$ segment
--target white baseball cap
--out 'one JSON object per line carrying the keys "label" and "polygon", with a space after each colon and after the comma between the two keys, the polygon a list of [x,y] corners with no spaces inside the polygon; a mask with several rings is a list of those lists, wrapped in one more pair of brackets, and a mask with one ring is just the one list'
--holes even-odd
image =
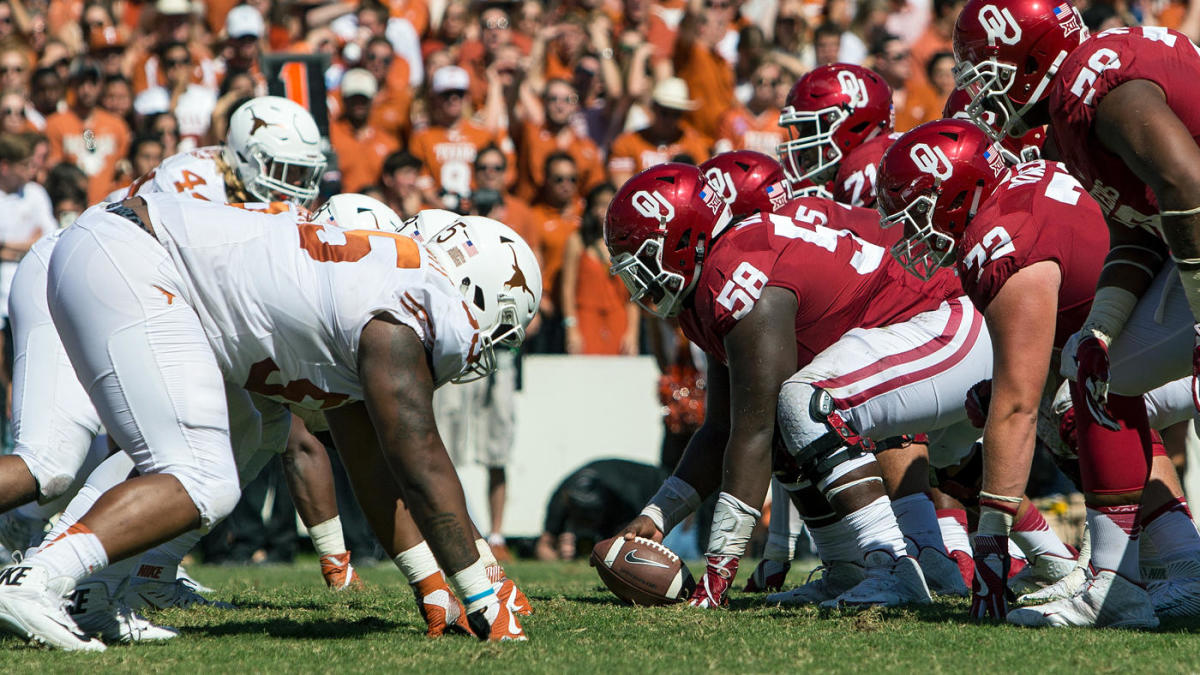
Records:
{"label": "white baseball cap", "polygon": [[265,25],[261,13],[253,7],[248,5],[239,5],[230,10],[226,18],[226,31],[229,38],[234,39],[250,36],[261,38],[265,32]]}
{"label": "white baseball cap", "polygon": [[375,77],[367,70],[360,68],[354,68],[344,73],[340,86],[343,99],[357,95],[361,95],[372,99],[378,92],[378,86]]}
{"label": "white baseball cap", "polygon": [[155,7],[157,13],[161,15],[178,15],[191,13],[193,8],[189,0],[157,0]]}
{"label": "white baseball cap", "polygon": [[698,109],[700,103],[691,100],[688,85],[683,79],[676,77],[670,77],[664,79],[656,84],[652,92],[652,101],[663,108],[684,111],[694,111]]}
{"label": "white baseball cap", "polygon": [[432,82],[432,91],[436,94],[448,91],[465,91],[469,89],[470,81],[470,77],[466,70],[457,66],[443,66],[434,72]]}

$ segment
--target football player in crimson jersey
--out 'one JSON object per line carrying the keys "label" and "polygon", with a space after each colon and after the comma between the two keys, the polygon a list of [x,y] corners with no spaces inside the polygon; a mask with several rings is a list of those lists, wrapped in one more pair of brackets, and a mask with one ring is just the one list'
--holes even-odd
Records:
{"label": "football player in crimson jersey", "polygon": [[880,135],[849,151],[839,163],[836,176],[830,184],[832,197],[835,201],[857,207],[873,208],[875,203],[875,184],[878,164],[883,154],[899,135],[894,133]]}
{"label": "football player in crimson jersey", "polygon": [[858,65],[840,63],[818,67],[802,76],[790,90],[778,122],[787,131],[789,139],[778,147],[778,155],[785,172],[789,193],[793,198],[813,193],[813,187],[828,191],[827,184],[834,179],[840,162],[850,151],[877,136],[891,133],[893,125],[892,91],[885,81],[875,73]]}
{"label": "football player in crimson jersey", "polygon": [[[1107,404],[1109,391],[1135,397],[1195,370],[1195,323],[1200,307],[1200,211],[1196,195],[1200,193],[1200,108],[1192,100],[1195,78],[1200,72],[1200,52],[1184,35],[1159,27],[1116,28],[1088,39],[1073,5],[1040,0],[972,1],[966,5],[955,26],[956,81],[974,97],[968,112],[979,125],[983,109],[995,111],[998,131],[1015,136],[1046,122],[1065,165],[1098,202],[1109,226],[1109,252],[1090,312],[1081,330],[1064,345],[1061,373],[1079,382],[1083,400],[1075,405],[1105,427],[1120,428]],[[1137,535],[1136,493],[1142,486],[1120,485],[1105,489],[1107,512],[1098,520],[1102,529],[1093,528],[1093,556],[1124,576],[1137,579]],[[1144,457],[1133,466],[1145,467]]]}
{"label": "football player in crimson jersey", "polygon": [[[1034,447],[1038,411],[1053,355],[1085,320],[1103,264],[1105,235],[1100,210],[1061,165],[1040,160],[1009,168],[997,160],[1001,149],[981,130],[965,120],[943,120],[925,124],[904,135],[882,159],[879,177],[879,204],[886,223],[903,225],[905,238],[892,252],[910,272],[924,279],[939,267],[955,265],[969,296],[983,309],[995,346],[995,363],[983,440],[983,481],[975,549],[976,582],[971,616],[1004,617],[1009,532],[1020,513]],[[1100,487],[1114,484],[1114,474],[1134,473],[1128,481],[1140,499],[1150,447],[1145,405],[1140,397],[1111,395],[1108,406],[1122,427],[1116,431],[1102,428],[1088,414],[1077,417],[1081,478],[1090,509],[1103,511],[1113,493],[1096,492]],[[1011,622],[1028,625],[1111,625],[1152,628],[1157,622],[1149,595],[1138,584],[1117,574],[1105,556],[1092,558],[1099,571],[1078,596],[1049,605],[1008,612]],[[1111,453],[1134,446],[1134,463],[1113,464]],[[1148,504],[1150,512],[1177,501],[1164,493],[1165,503]]]}
{"label": "football player in crimson jersey", "polygon": [[[920,562],[929,587],[936,593],[966,595],[969,578],[964,579],[945,551],[928,482],[928,453],[925,443],[912,443],[909,438],[877,439],[876,454],[897,522],[909,545],[907,550]],[[786,204],[782,168],[774,159],[754,151],[737,151],[717,155],[699,166],[708,182],[730,206],[735,223],[757,214],[781,213],[789,216],[805,213],[814,202],[810,197]],[[795,491],[800,502],[823,499],[818,492],[805,496],[794,490],[788,490],[789,499],[782,498],[786,486],[776,478],[772,483],[774,495],[781,498],[772,500],[772,516],[764,559],[747,580],[747,591],[779,591],[790,564],[803,520],[790,498]],[[881,244],[876,211],[842,208],[847,214],[840,221],[854,227],[854,233],[875,244]],[[826,584],[819,580],[787,594],[787,602],[821,602]],[[895,240],[895,230],[886,230]]]}
{"label": "football player in crimson jersey", "polygon": [[[88,393],[109,432],[134,460],[140,475],[112,488],[58,538],[5,572],[0,596],[0,624],[19,635],[68,650],[103,650],[103,645],[82,635],[62,606],[78,580],[109,564],[222,518],[235,505],[239,492],[227,409],[219,401],[226,382],[270,399],[324,412],[369,520],[386,536],[424,538],[466,609],[471,630],[482,639],[523,639],[512,596],[501,604],[475,545],[460,486],[432,419],[432,391],[450,381],[485,376],[495,367],[495,345],[518,347],[540,299],[540,271],[532,251],[513,231],[490,219],[465,217],[423,245],[403,235],[306,223],[290,212],[273,215],[155,194],[92,208],[61,236],[50,264],[47,296],[57,329],[81,381],[95,382]],[[407,508],[420,532],[404,532],[396,515]]]}
{"label": "football player in crimson jersey", "polygon": [[921,429],[937,429],[966,421],[960,404],[945,405],[949,391],[964,394],[975,379],[990,372],[990,342],[978,312],[950,286],[912,280],[879,247],[861,239],[843,226],[852,210],[815,198],[795,218],[758,213],[734,226],[730,209],[695,167],[667,163],[637,175],[619,190],[606,217],[605,237],[613,256],[613,271],[622,277],[636,302],[659,317],[678,316],[685,335],[710,355],[707,418],[693,437],[675,473],[624,534],[659,538],[697,505],[702,495],[721,489],[707,552],[707,572],[689,602],[699,607],[723,606],[767,487],[776,424],[803,482],[816,485],[820,502],[805,505],[808,517],[826,519],[827,526],[812,528],[825,551],[845,569],[844,587],[826,605],[929,602],[928,590],[917,562],[908,555],[867,438],[889,438]]}
{"label": "football player in crimson jersey", "polygon": [[[1031,129],[1022,137],[1017,138],[1004,134],[994,134],[993,137],[997,136],[1002,150],[1007,151],[1012,157],[1006,156],[1006,161],[1013,164],[1025,161],[1032,161],[1041,157],[1046,138],[1046,127],[1039,126]],[[975,121],[967,110],[972,101],[970,92],[956,88],[948,97],[943,109],[943,118],[954,118]],[[989,110],[980,110],[977,119],[992,129],[996,129],[996,114]]]}

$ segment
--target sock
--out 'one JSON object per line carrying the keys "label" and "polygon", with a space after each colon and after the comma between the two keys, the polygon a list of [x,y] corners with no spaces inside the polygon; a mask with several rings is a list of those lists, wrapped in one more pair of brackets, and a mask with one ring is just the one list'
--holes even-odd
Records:
{"label": "sock", "polygon": [[740,557],[745,554],[746,547],[755,525],[762,513],[727,492],[721,492],[715,506],[712,525],[706,555],[732,556]]}
{"label": "sock", "polygon": [[415,546],[402,552],[392,559],[410,585],[414,584],[439,571],[439,567],[427,543],[423,541]]}
{"label": "sock", "polygon": [[487,539],[487,543],[491,546],[506,546],[506,540],[503,534],[496,532],[492,532]]}
{"label": "sock", "polygon": [[808,526],[809,532],[821,560],[827,564],[834,562],[852,562],[859,565],[863,559],[863,554],[848,523],[843,518],[830,525],[816,527]]}
{"label": "sock", "polygon": [[134,578],[170,582],[177,578],[180,562],[187,553],[196,545],[202,536],[202,532],[198,530],[193,530],[177,537],[149,551],[142,555],[133,571]]}
{"label": "sock", "polygon": [[972,556],[970,540],[967,531],[967,512],[963,509],[943,509],[936,511],[939,526],[944,544],[947,552],[963,551]]}
{"label": "sock", "polygon": [[798,511],[784,490],[779,489],[773,491],[773,497],[771,507],[771,516],[768,529],[768,537],[765,547],[763,557],[768,560],[783,563],[789,563],[795,556],[796,542],[803,527],[803,523]]}
{"label": "sock", "polygon": [[908,552],[915,557],[919,555],[921,549],[931,547],[939,551],[945,552],[946,548],[941,535],[936,510],[930,497],[923,492],[906,496],[891,502],[892,509],[899,527],[906,541]]}
{"label": "sock", "polygon": [[888,497],[884,495],[869,504],[846,515],[844,520],[850,528],[857,543],[864,556],[876,550],[884,550],[891,554],[894,559],[908,554],[903,535],[898,526]]}
{"label": "sock", "polygon": [[1087,507],[1087,519],[1091,529],[1092,545],[1091,565],[1098,570],[1109,570],[1117,573],[1136,583],[1139,579],[1138,572],[1138,545],[1139,527],[1138,520],[1139,504],[1097,507]]}
{"label": "sock", "polygon": [[1179,498],[1161,507],[1142,522],[1147,540],[1146,544],[1152,544],[1163,564],[1168,565],[1173,562],[1186,559],[1200,562],[1200,535],[1191,517],[1185,501]]}
{"label": "sock", "polygon": [[346,553],[342,527],[339,515],[313,526],[308,529],[314,547],[319,557],[336,554]]}
{"label": "sock", "polygon": [[[132,578],[138,578],[134,574],[139,568],[139,559],[135,556],[111,564],[86,578],[81,581],[88,582],[100,582],[105,585],[111,598],[115,599],[121,597]],[[176,576],[175,569],[172,569],[170,574],[172,579]]]}
{"label": "sock", "polygon": [[65,533],[30,557],[27,562],[47,569],[51,578],[67,576],[78,581],[108,565],[108,557],[99,539],[85,526],[78,523],[69,527]]}
{"label": "sock", "polygon": [[486,573],[486,565],[481,558],[464,569],[450,576],[448,583],[460,601],[464,605],[465,611],[469,614],[498,602],[498,597]]}
{"label": "sock", "polygon": [[488,541],[482,538],[475,539],[475,544],[481,560],[485,562],[486,568],[486,572],[490,581],[495,584],[500,582],[506,577],[502,567],[494,556],[490,545]]}
{"label": "sock", "polygon": [[1014,561],[1020,561],[1023,566],[1028,561],[1024,552],[1010,537],[1008,551],[1009,549],[1010,558]]}
{"label": "sock", "polygon": [[1038,509],[1031,505],[1026,510],[1024,514],[1016,519],[1010,531],[1010,536],[1025,553],[1029,559],[1034,559],[1038,556],[1046,554],[1068,559],[1075,557],[1066,546],[1052,530]]}

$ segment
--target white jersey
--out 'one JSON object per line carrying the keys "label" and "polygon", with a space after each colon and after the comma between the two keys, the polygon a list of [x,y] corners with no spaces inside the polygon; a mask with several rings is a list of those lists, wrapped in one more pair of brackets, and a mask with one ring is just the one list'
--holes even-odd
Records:
{"label": "white jersey", "polygon": [[479,329],[461,296],[419,243],[403,235],[307,223],[295,212],[276,213],[177,199],[172,195],[144,194],[152,225],[179,272],[180,289],[159,289],[165,293],[178,292],[198,314],[225,379],[252,392],[312,409],[327,409],[364,397],[358,375],[358,348],[361,331],[373,317],[384,312],[415,331],[428,352],[436,384],[441,385],[458,375],[468,363],[478,357]]}
{"label": "white jersey", "polygon": [[228,201],[225,179],[217,159],[223,152],[223,146],[210,146],[176,154],[163,160],[157,167],[135,181],[128,187],[109,194],[107,201],[118,201],[128,197],[154,193],[164,193],[222,203]]}

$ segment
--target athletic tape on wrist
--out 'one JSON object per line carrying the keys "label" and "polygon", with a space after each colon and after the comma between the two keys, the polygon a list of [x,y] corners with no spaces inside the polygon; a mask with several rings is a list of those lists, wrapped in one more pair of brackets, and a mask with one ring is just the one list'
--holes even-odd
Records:
{"label": "athletic tape on wrist", "polygon": [[729,493],[721,492],[714,510],[713,520],[706,555],[715,555],[740,557],[745,554],[746,547],[755,525],[761,516],[761,512],[748,505]]}
{"label": "athletic tape on wrist", "polygon": [[1108,346],[1117,338],[1137,304],[1138,298],[1128,290],[1114,286],[1104,286],[1097,289],[1089,314],[1083,325],[1083,332],[1092,334]]}
{"label": "athletic tape on wrist", "polygon": [[641,513],[651,519],[664,535],[670,532],[675,526],[699,507],[700,499],[695,489],[685,481],[675,476],[670,476],[663,484]]}
{"label": "athletic tape on wrist", "polygon": [[[977,534],[1008,536],[1012,528],[1017,509],[1023,500],[1021,497],[1013,497],[981,491],[979,496],[980,504]],[[1004,507],[1007,505],[1013,505],[1011,511]]]}

